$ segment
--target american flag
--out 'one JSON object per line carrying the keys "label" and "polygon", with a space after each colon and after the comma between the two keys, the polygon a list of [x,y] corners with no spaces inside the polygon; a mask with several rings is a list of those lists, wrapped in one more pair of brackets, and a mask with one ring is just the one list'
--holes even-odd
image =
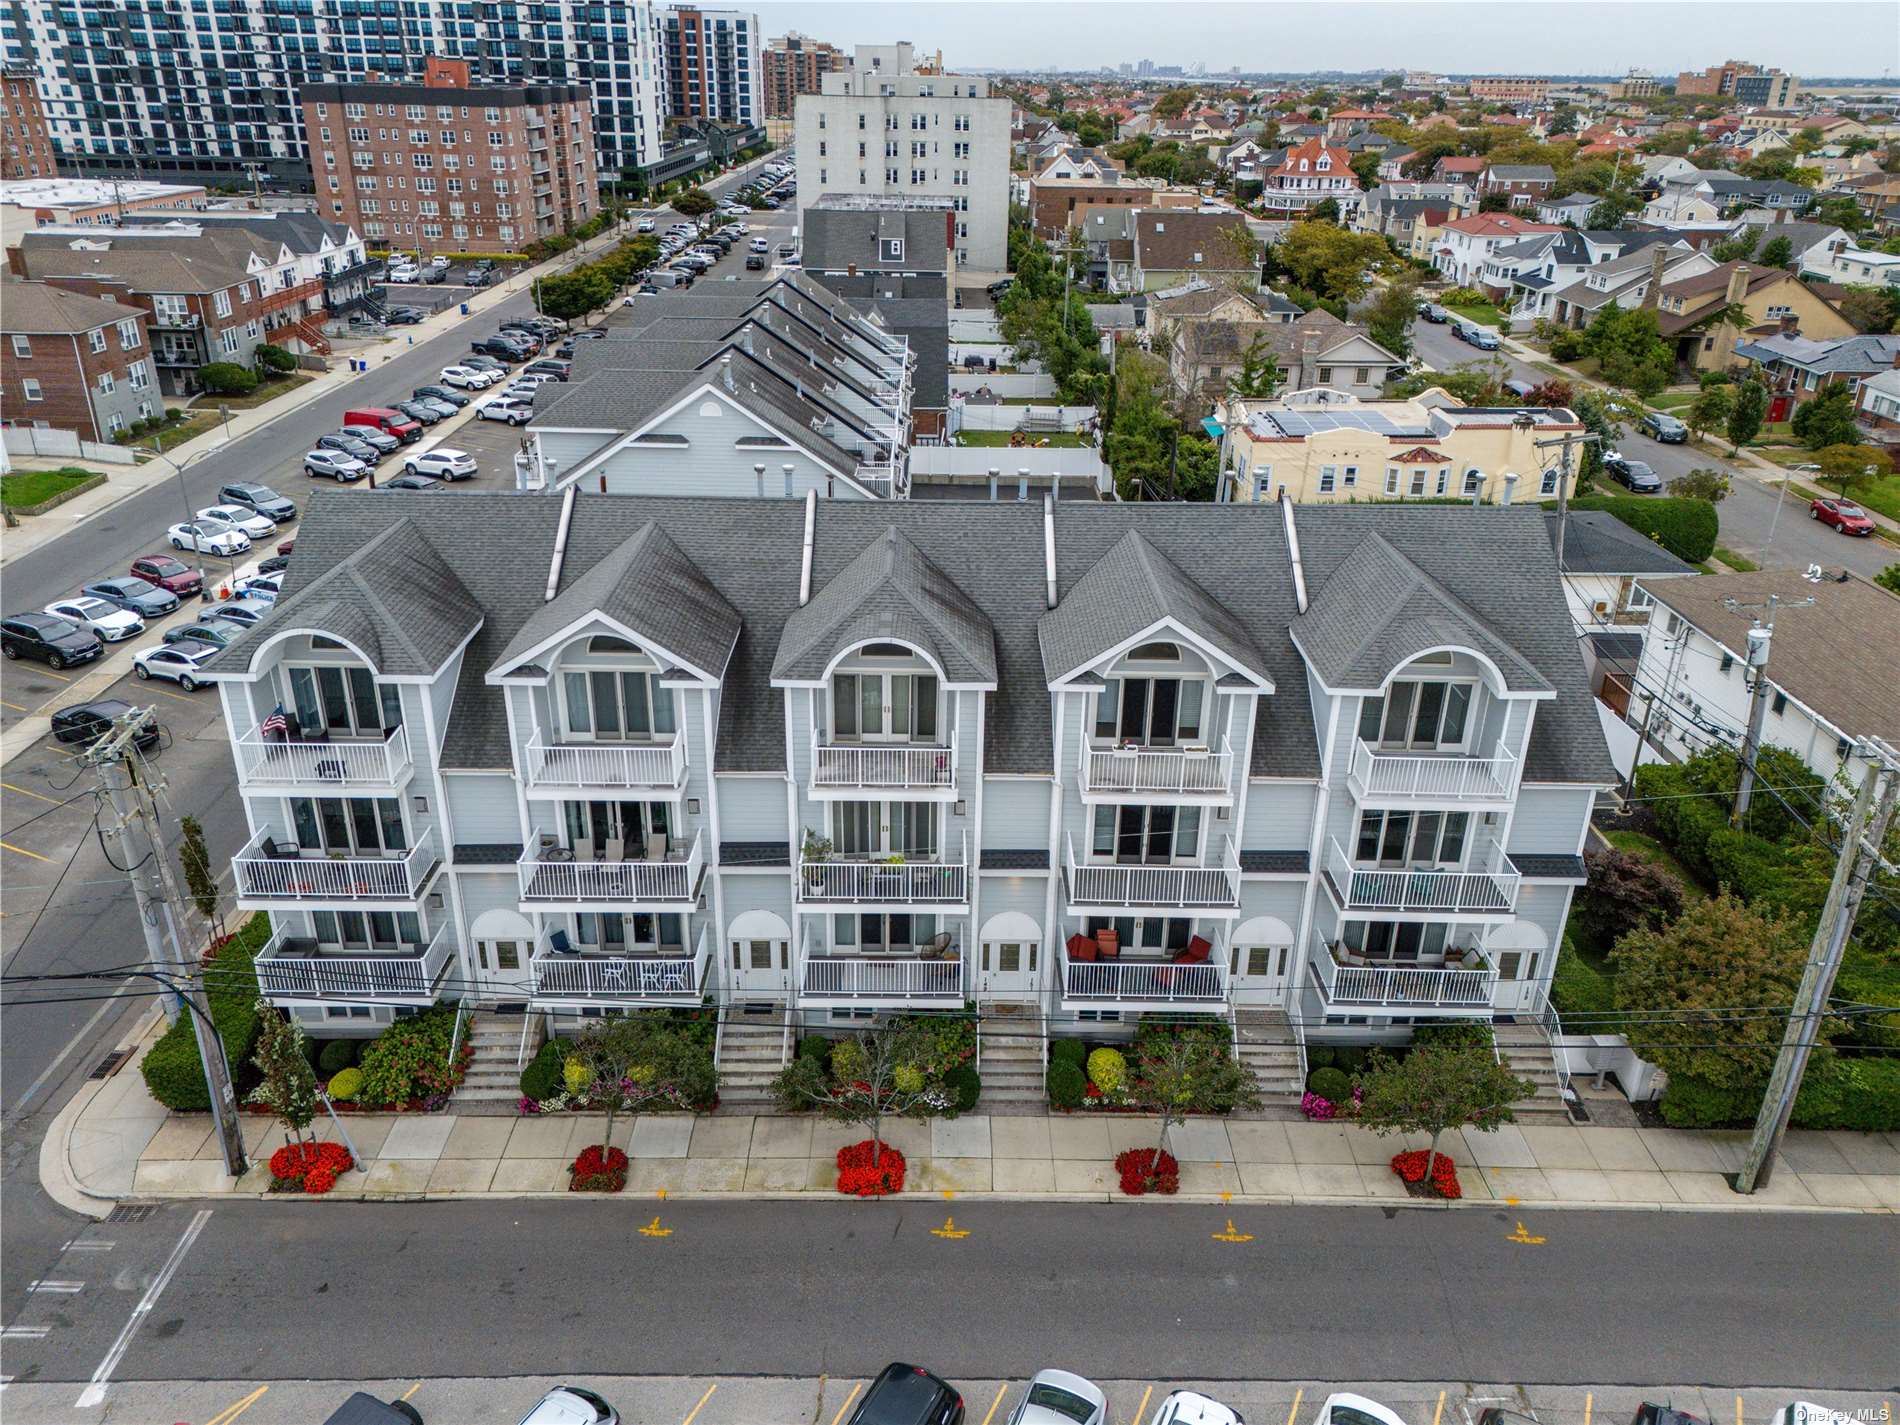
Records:
{"label": "american flag", "polygon": [[288,725],[284,707],[280,702],[260,726],[260,733],[265,736],[287,736]]}

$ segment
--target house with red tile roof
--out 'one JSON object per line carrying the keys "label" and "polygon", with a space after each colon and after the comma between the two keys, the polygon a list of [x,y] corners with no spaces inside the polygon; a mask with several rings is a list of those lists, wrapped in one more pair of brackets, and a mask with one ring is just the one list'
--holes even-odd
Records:
{"label": "house with red tile roof", "polygon": [[1350,154],[1343,148],[1329,147],[1316,137],[1287,149],[1280,164],[1266,172],[1261,200],[1269,218],[1299,219],[1314,207],[1330,198],[1337,203],[1342,221],[1357,211],[1362,192],[1350,165]]}

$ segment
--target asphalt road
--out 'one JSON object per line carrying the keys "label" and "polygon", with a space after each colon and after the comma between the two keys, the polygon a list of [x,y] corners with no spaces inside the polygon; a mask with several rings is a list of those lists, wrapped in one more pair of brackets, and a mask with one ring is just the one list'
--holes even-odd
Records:
{"label": "asphalt road", "polygon": [[[950,1378],[1021,1376],[1053,1361],[1094,1377],[1519,1381],[1531,1384],[1658,1381],[1891,1390],[1895,1378],[1900,1228],[1891,1217],[1805,1213],[1544,1212],[1524,1215],[1537,1244],[1514,1242],[1517,1212],[1380,1208],[1234,1208],[1172,1204],[535,1202],[392,1204],[227,1203],[213,1207],[116,1368],[120,1381],[618,1374],[868,1376],[890,1360],[924,1360]],[[52,1271],[80,1291],[35,1299],[15,1322],[5,1369],[19,1381],[87,1380],[117,1339],[159,1260],[182,1240],[200,1208],[183,1203],[140,1224],[100,1223],[81,1239],[114,1241],[113,1251],[68,1251]],[[1230,1214],[1246,1242],[1215,1241]],[[963,1239],[933,1236],[952,1210]],[[667,1237],[635,1232],[657,1215]]]}
{"label": "asphalt road", "polygon": [[[1721,467],[1731,474],[1731,493],[1718,507],[1721,544],[1764,565],[1804,567],[1813,562],[1832,570],[1846,568],[1870,577],[1900,559],[1900,549],[1876,537],[1856,538],[1842,536],[1808,519],[1807,503],[1791,491],[1777,521],[1775,514],[1776,490],[1762,484],[1756,474],[1690,446],[1659,443],[1627,426],[1618,446],[1622,453],[1645,461],[1666,481],[1700,467]],[[1451,336],[1449,326],[1414,321],[1412,332],[1416,353],[1435,369],[1446,370],[1469,362],[1502,360],[1513,376],[1536,384],[1551,378],[1548,373],[1503,352],[1484,353]],[[1621,487],[1606,483],[1605,488],[1621,492]]]}

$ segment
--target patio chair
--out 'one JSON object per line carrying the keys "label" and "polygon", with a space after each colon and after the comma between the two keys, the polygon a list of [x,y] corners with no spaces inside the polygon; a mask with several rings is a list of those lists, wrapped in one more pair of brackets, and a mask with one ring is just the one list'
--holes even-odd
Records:
{"label": "patio chair", "polygon": [[1085,934],[1078,933],[1070,936],[1066,944],[1069,961],[1083,963],[1096,961],[1099,956],[1099,948],[1095,939]]}
{"label": "patio chair", "polygon": [[663,833],[652,833],[646,839],[646,858],[651,861],[662,862],[668,858],[668,837]]}
{"label": "patio chair", "polygon": [[577,954],[566,931],[557,929],[550,933],[548,943],[550,953],[563,956],[571,956]]}
{"label": "patio chair", "polygon": [[592,839],[588,837],[580,837],[575,839],[573,846],[573,857],[575,861],[591,861],[594,857],[594,844]]}
{"label": "patio chair", "polygon": [[267,859],[301,859],[301,848],[294,842],[288,843],[278,841],[274,838],[266,838],[263,848]]}
{"label": "patio chair", "polygon": [[602,856],[602,861],[617,863],[625,860],[625,842],[623,838],[618,837],[606,838]]}

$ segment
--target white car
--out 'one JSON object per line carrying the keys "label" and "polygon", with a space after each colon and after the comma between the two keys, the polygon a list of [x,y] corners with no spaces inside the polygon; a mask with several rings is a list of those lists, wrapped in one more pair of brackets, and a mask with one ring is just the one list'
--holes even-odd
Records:
{"label": "white car", "polygon": [[221,520],[203,518],[193,521],[176,524],[170,527],[167,538],[174,549],[229,556],[243,553],[251,549],[251,541],[243,531]]}
{"label": "white car", "polygon": [[212,506],[196,511],[197,518],[218,520],[242,530],[248,537],[257,538],[275,533],[276,522],[244,506],[226,504]]}
{"label": "white car", "polygon": [[97,597],[83,595],[47,605],[45,612],[71,621],[91,631],[104,641],[111,642],[133,637],[144,630],[144,620],[137,614]]}
{"label": "white car", "polygon": [[456,365],[443,368],[439,378],[447,385],[463,389],[484,389],[501,378],[501,374],[480,368]]}
{"label": "white car", "polygon": [[419,269],[412,266],[388,268],[385,281],[396,284],[415,284],[419,279]]}
{"label": "white car", "polygon": [[549,372],[522,372],[515,377],[503,394],[525,393],[530,395],[543,385],[559,383],[560,378]]}
{"label": "white car", "polygon": [[193,640],[180,640],[136,653],[133,658],[133,671],[140,680],[159,678],[175,681],[186,691],[191,691],[202,684],[204,668],[215,659],[222,650],[209,644]]}
{"label": "white car", "polygon": [[324,449],[307,451],[303,459],[303,468],[306,474],[313,477],[331,477],[343,483],[362,477],[370,468],[365,462],[339,451]]}
{"label": "white car", "polygon": [[1398,1413],[1383,1405],[1366,1397],[1348,1393],[1336,1393],[1327,1397],[1317,1415],[1314,1425],[1407,1425]]}
{"label": "white car", "polygon": [[425,475],[451,480],[472,478],[477,472],[476,460],[462,450],[438,447],[410,455],[403,461],[406,473]]}
{"label": "white car", "polygon": [[605,1399],[590,1390],[570,1385],[562,1385],[550,1390],[521,1421],[521,1425],[620,1425],[620,1416]]}
{"label": "white car", "polygon": [[255,575],[238,583],[235,588],[236,595],[244,599],[273,605],[279,595],[285,574],[281,569],[272,573]]}
{"label": "white car", "polygon": [[636,227],[637,233],[653,233],[656,229],[655,221],[651,218],[646,218],[639,221]]}
{"label": "white car", "polygon": [[531,402],[503,394],[485,402],[477,408],[477,415],[479,419],[504,421],[515,426],[524,425],[533,418],[534,411]]}
{"label": "white car", "polygon": [[1030,1382],[1026,1395],[1009,1419],[1008,1425],[1104,1425],[1106,1410],[1105,1396],[1092,1382],[1067,1372],[1048,1368],[1037,1373]]}
{"label": "white car", "polygon": [[448,268],[450,265],[450,261],[445,255],[435,255],[431,259],[429,264],[431,268],[439,270]]}
{"label": "white car", "polygon": [[1176,1390],[1166,1397],[1151,1420],[1150,1425],[1244,1425],[1243,1417],[1237,1412],[1210,1397],[1189,1390]]}

